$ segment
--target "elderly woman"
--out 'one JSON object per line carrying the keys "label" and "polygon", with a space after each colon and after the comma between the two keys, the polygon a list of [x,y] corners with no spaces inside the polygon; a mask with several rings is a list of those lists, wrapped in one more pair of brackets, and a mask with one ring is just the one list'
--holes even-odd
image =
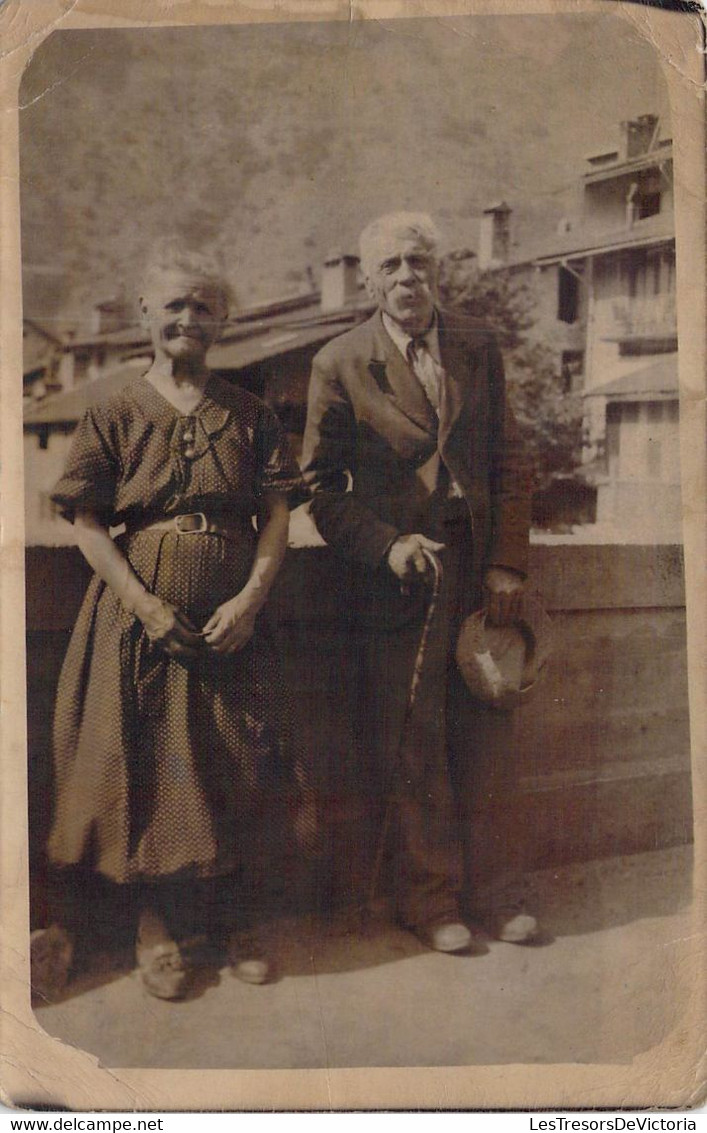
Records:
{"label": "elderly woman", "polygon": [[[229,291],[206,259],[164,248],[147,273],[140,300],[142,319],[152,338],[155,359],[145,375],[87,412],[76,432],[67,465],[52,497],[74,525],[78,546],[95,572],[73,634],[59,684],[55,721],[56,802],[48,852],[64,888],[52,926],[33,939],[34,985],[61,986],[67,977],[78,921],[67,900],[76,889],[76,866],[123,885],[139,883],[138,962],[147,991],[165,999],[184,995],[190,971],[190,932],[204,930],[210,916],[222,930],[234,907],[247,905],[257,884],[253,875],[283,844],[283,830],[301,820],[302,777],[288,750],[277,654],[260,614],[286,552],[289,503],[300,489],[299,473],[276,417],[258,398],[208,373],[204,357],[223,329]],[[229,954],[236,975],[255,983],[267,979],[267,961],[239,949],[236,924]],[[115,539],[108,531],[125,527]]]}

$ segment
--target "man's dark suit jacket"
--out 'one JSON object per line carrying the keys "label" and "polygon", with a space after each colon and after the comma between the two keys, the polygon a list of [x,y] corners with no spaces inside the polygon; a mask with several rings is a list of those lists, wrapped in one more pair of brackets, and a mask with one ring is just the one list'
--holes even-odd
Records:
{"label": "man's dark suit jacket", "polygon": [[387,333],[379,311],[366,322],[330,342],[314,358],[303,452],[304,475],[314,494],[311,510],[321,535],[336,552],[369,568],[381,568],[388,548],[398,535],[420,532],[435,537],[440,533],[431,522],[432,499],[418,472],[438,449],[443,463],[462,489],[473,530],[473,561],[468,567],[477,579],[492,564],[527,573],[529,497],[526,468],[515,421],[507,404],[502,359],[493,334],[474,318],[439,311],[439,346],[446,378],[441,391],[439,421],[418,380]]}

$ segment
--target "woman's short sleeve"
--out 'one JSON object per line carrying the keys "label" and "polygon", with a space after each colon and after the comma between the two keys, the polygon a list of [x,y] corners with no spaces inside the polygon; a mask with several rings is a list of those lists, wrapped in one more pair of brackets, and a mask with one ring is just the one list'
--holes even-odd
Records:
{"label": "woman's short sleeve", "polygon": [[269,408],[264,407],[261,421],[260,438],[260,492],[274,491],[286,494],[289,506],[294,508],[308,498],[308,493],[285,431],[277,417]]}
{"label": "woman's short sleeve", "polygon": [[107,422],[103,421],[95,409],[88,409],[76,429],[63,474],[53,490],[51,499],[58,505],[60,515],[72,522],[77,510],[85,510],[94,513],[100,521],[109,524],[113,516],[118,473],[118,460],[111,447]]}

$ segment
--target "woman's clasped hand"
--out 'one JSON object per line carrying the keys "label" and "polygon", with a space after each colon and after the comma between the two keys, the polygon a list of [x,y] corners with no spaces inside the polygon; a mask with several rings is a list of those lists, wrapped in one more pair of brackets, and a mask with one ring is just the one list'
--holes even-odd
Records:
{"label": "woman's clasped hand", "polygon": [[150,640],[173,657],[196,658],[206,648],[214,652],[224,654],[236,653],[246,645],[254,634],[258,609],[251,599],[239,594],[218,606],[201,631],[197,629],[184,612],[171,603],[153,594],[145,596],[134,612],[142,623]]}
{"label": "woman's clasped hand", "polygon": [[171,603],[155,595],[149,594],[141,602],[134,612],[141,622],[150,641],[158,645],[167,653],[174,656],[196,657],[203,646],[202,637],[184,613]]}
{"label": "woman's clasped hand", "polygon": [[258,610],[253,602],[242,594],[238,594],[218,607],[203,629],[204,639],[208,647],[219,653],[235,653],[244,647],[253,635]]}

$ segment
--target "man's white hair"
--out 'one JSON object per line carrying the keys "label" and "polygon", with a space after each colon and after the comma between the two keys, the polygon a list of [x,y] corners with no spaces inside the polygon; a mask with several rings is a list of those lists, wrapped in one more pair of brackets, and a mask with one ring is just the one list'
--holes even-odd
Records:
{"label": "man's white hair", "polygon": [[369,276],[376,265],[376,259],[382,240],[387,238],[412,236],[418,239],[425,249],[433,255],[437,254],[441,238],[437,227],[429,215],[424,213],[400,211],[383,215],[369,223],[361,234],[359,244],[362,270],[365,276]]}

